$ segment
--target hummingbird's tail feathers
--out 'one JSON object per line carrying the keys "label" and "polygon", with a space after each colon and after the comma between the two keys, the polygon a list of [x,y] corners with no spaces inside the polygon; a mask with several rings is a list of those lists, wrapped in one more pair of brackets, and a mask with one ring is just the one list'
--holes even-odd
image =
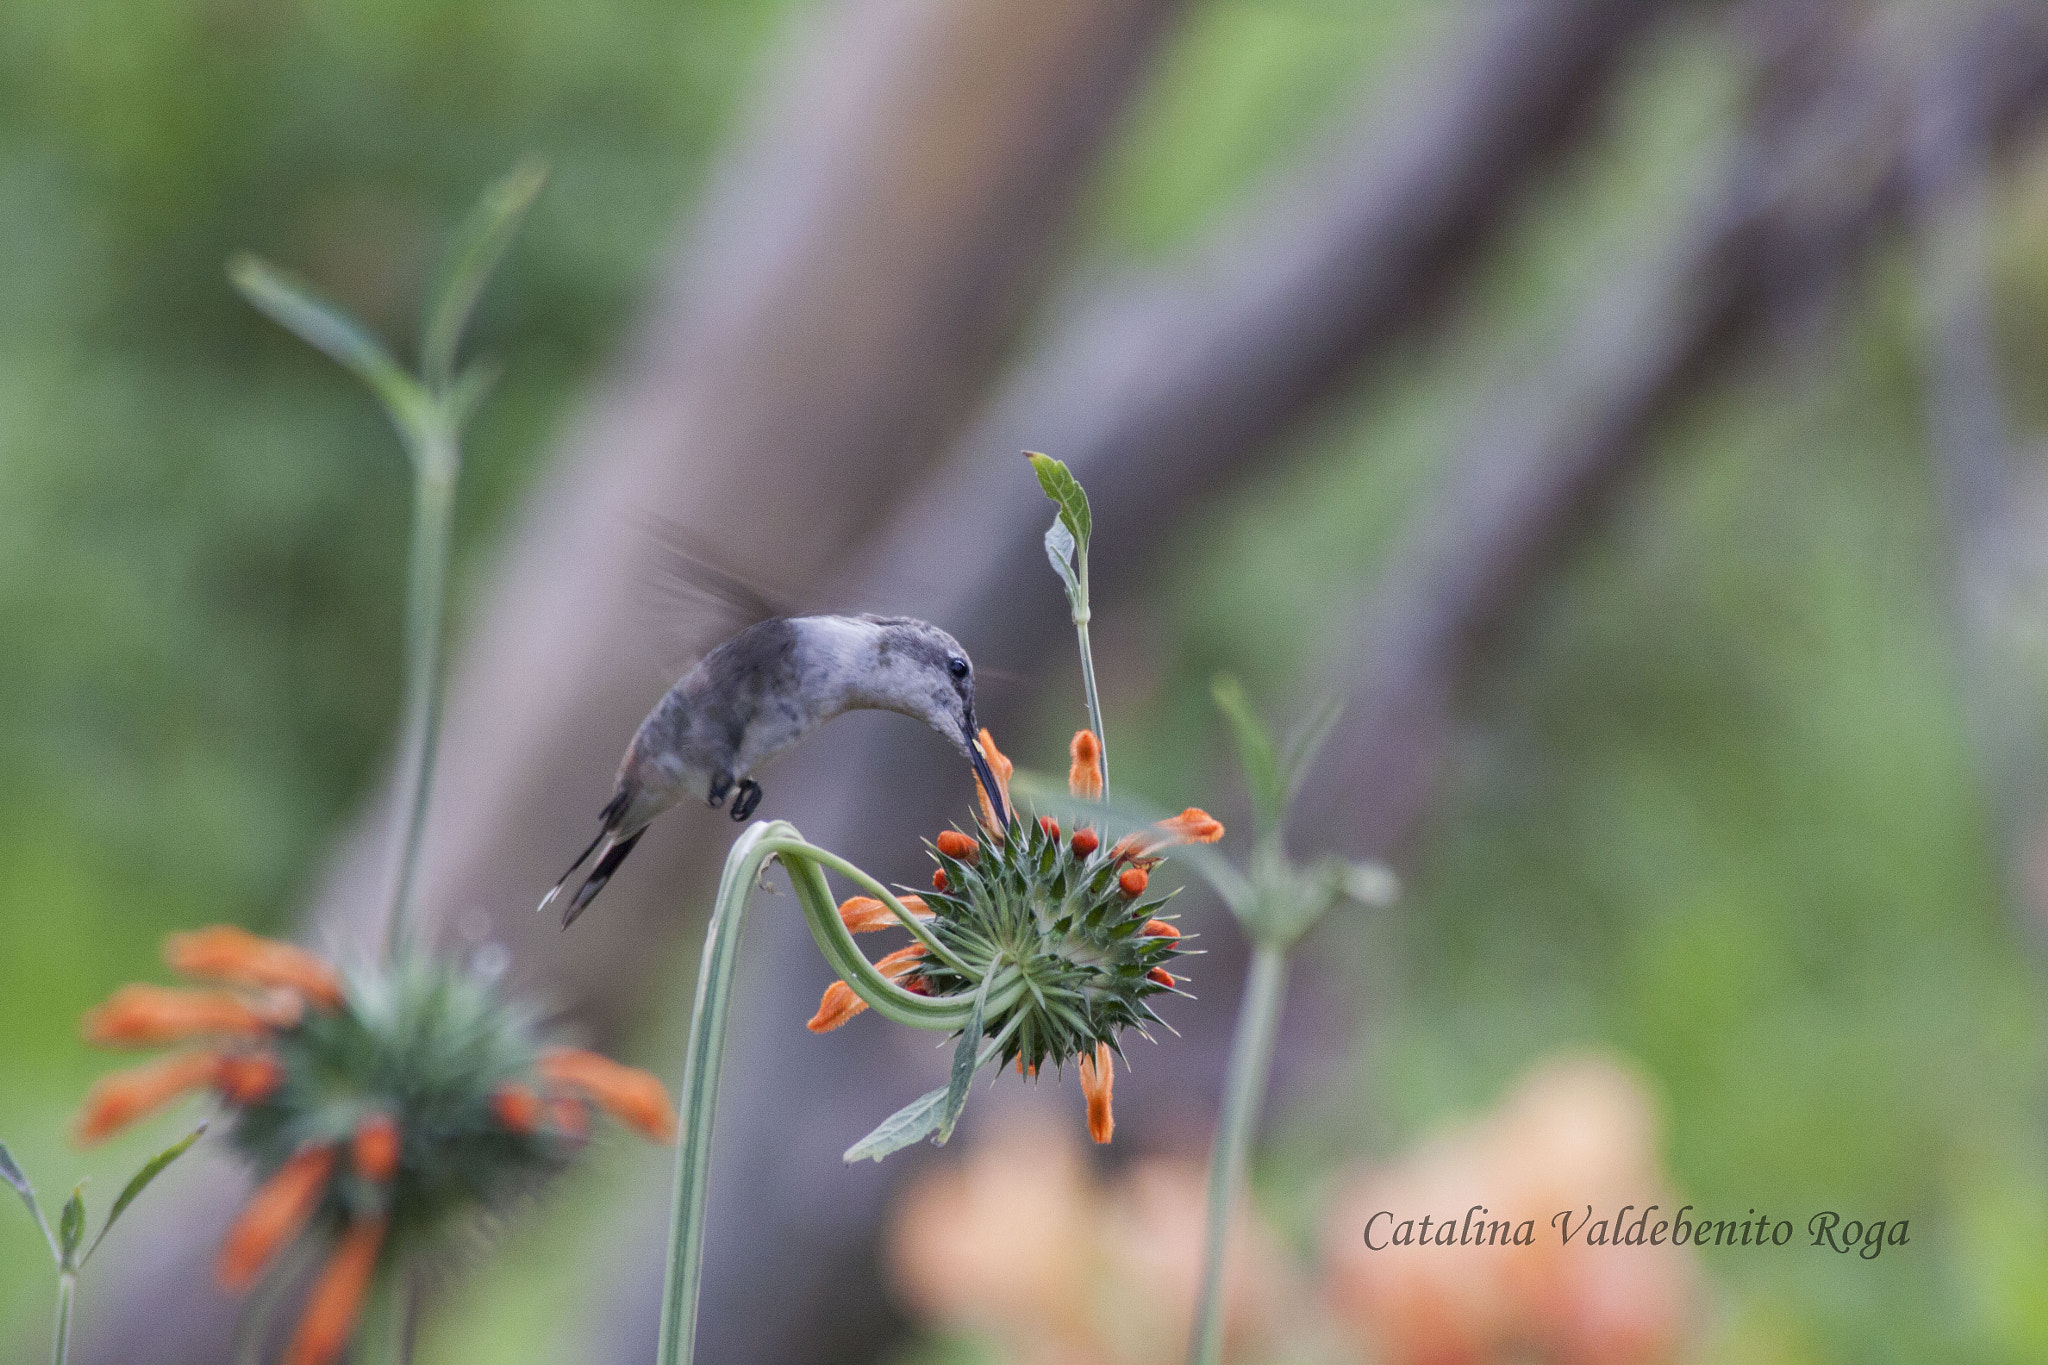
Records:
{"label": "hummingbird's tail feathers", "polygon": [[607,846],[563,915],[562,928],[568,928],[604,887],[646,831],[644,826],[632,834]]}
{"label": "hummingbird's tail feathers", "polygon": [[600,829],[590,842],[569,866],[538,905],[536,911],[543,914],[562,891],[570,877],[591,857],[606,840],[616,834],[618,822],[631,797],[623,784],[600,813]]}

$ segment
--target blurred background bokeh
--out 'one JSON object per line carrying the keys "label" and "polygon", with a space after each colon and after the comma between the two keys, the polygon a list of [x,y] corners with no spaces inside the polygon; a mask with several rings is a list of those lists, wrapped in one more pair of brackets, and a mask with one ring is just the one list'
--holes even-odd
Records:
{"label": "blurred background bokeh", "polygon": [[[171,1123],[80,1153],[66,1124],[102,1059],[78,1038],[80,1012],[152,966],[163,933],[222,920],[342,944],[366,898],[397,705],[407,470],[373,403],[333,368],[237,302],[222,267],[242,247],[295,268],[406,348],[438,245],[480,186],[531,152],[553,177],[480,311],[475,344],[504,364],[467,456],[458,515],[453,701],[428,886],[450,943],[496,937],[571,1025],[670,1075],[725,822],[679,818],[567,939],[527,911],[582,839],[631,727],[705,628],[659,589],[657,516],[803,602],[931,615],[996,671],[983,712],[1021,765],[1054,768],[1082,712],[1021,446],[1068,457],[1098,497],[1097,643],[1119,787],[1241,818],[1246,807],[1208,684],[1228,671],[1281,720],[1331,692],[1352,704],[1293,831],[1297,851],[1388,857],[1405,884],[1393,910],[1333,918],[1308,944],[1255,1167],[1235,1359],[1996,1362],[2048,1360],[2048,1173],[2039,968],[2048,888],[2048,20],[2030,3],[1252,0],[954,7],[941,0],[14,0],[0,19],[0,1135],[46,1189],[89,1175],[109,1193]],[[705,1314],[718,1359],[1163,1362],[1180,1352],[1175,1315],[1241,954],[1228,919],[1191,887],[1185,903],[1213,949],[1167,1040],[1118,1081],[1118,1142],[1080,1153],[1073,1085],[983,1107],[947,1152],[851,1173],[835,1157],[939,1064],[868,1018],[824,1040],[800,1028],[826,972],[789,926],[755,929],[740,1035]],[[1505,1136],[1550,1102],[1614,1156],[1558,1206],[1655,1189],[1717,1215],[1910,1219],[1911,1242],[1870,1261],[1811,1248],[1705,1250],[1636,1284],[1495,1294],[1453,1316],[1537,1325],[1404,1347],[1417,1288],[1357,1260],[1344,1223],[1373,1189],[1462,1188],[1547,1149]],[[667,1161],[619,1143],[508,1225],[432,1302],[423,1361],[643,1358]],[[887,876],[918,877],[914,834],[965,815],[966,786],[928,737],[875,717],[767,775],[765,808]],[[87,1359],[217,1360],[204,1272],[232,1177],[203,1166],[138,1209],[81,1289]],[[0,1208],[0,1359],[39,1359],[51,1290],[31,1225]],[[1558,1327],[1564,1300],[1666,1313],[1641,1331]]]}

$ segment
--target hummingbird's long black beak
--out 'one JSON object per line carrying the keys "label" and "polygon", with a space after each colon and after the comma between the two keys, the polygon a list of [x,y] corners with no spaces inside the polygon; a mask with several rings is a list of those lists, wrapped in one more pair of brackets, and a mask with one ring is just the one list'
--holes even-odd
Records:
{"label": "hummingbird's long black beak", "polygon": [[988,798],[1000,827],[1008,828],[1009,816],[1001,789],[997,779],[980,748],[971,718],[966,724],[965,731],[968,755],[976,776]]}

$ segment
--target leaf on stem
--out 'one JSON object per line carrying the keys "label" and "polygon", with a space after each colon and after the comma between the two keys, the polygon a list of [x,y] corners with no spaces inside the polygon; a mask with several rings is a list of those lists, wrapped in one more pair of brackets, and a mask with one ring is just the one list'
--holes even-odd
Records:
{"label": "leaf on stem", "polygon": [[1083,591],[1073,563],[1076,547],[1075,540],[1062,516],[1056,518],[1046,533],[1044,543],[1048,558],[1062,580],[1074,611],[1079,612],[1084,608]]}
{"label": "leaf on stem", "polygon": [[947,1142],[970,1093],[972,1080],[979,1061],[987,998],[994,978],[996,963],[992,961],[976,992],[971,1012],[957,1044],[944,1106],[935,1140],[941,1145]]}
{"label": "leaf on stem", "polygon": [[1283,745],[1279,757],[1279,769],[1284,788],[1283,806],[1290,805],[1315,757],[1329,737],[1345,706],[1343,697],[1327,697],[1294,728]]}
{"label": "leaf on stem", "polygon": [[239,254],[229,262],[229,280],[258,310],[362,379],[380,398],[402,429],[416,421],[427,403],[417,384],[402,371],[383,344],[338,306],[320,297],[307,283],[252,255]]}
{"label": "leaf on stem", "polygon": [[203,1121],[191,1132],[153,1157],[138,1170],[119,1194],[101,1228],[80,1260],[81,1265],[92,1256],[116,1221],[128,1207],[166,1167],[187,1151],[208,1128]]}
{"label": "leaf on stem", "polygon": [[1261,834],[1277,830],[1284,816],[1287,780],[1266,727],[1253,712],[1239,682],[1226,674],[1212,680],[1211,697],[1230,724]]}
{"label": "leaf on stem", "polygon": [[41,1229],[54,1257],[61,1257],[57,1242],[36,1198],[32,1184],[4,1143],[0,1143],[0,1180],[4,1180],[16,1190]]}
{"label": "leaf on stem", "polygon": [[932,1090],[893,1114],[869,1134],[844,1153],[843,1160],[850,1164],[862,1159],[880,1160],[887,1155],[920,1141],[937,1129],[943,1116],[951,1085]]}
{"label": "leaf on stem", "polygon": [[1041,453],[1025,452],[1046,495],[1060,510],[1060,515],[1081,554],[1085,555],[1092,530],[1091,512],[1085,491],[1064,463]]}
{"label": "leaf on stem", "polygon": [[60,1268],[74,1271],[77,1266],[76,1251],[83,1237],[85,1221],[85,1212],[82,1199],[83,1181],[72,1192],[60,1213],[59,1234],[59,1250]]}
{"label": "leaf on stem", "polygon": [[538,160],[525,160],[490,187],[470,212],[451,240],[425,310],[421,358],[422,370],[431,393],[445,394],[455,376],[455,360],[461,337],[481,293],[547,178],[547,166]]}

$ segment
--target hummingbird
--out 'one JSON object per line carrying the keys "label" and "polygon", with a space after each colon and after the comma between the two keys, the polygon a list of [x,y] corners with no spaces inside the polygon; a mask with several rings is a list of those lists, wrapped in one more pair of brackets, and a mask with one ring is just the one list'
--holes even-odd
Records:
{"label": "hummingbird", "polygon": [[544,912],[588,859],[596,860],[562,915],[566,929],[606,885],[656,816],[694,795],[717,809],[731,796],[730,815],[737,823],[752,817],[764,794],[752,772],[818,726],[853,709],[889,710],[923,721],[967,757],[1000,822],[1008,822],[1002,791],[977,742],[973,665],[956,638],[919,618],[866,615],[802,615],[761,619],[713,649],[675,683],[639,726],[621,762],[613,794],[601,812],[598,833],[539,904]]}

